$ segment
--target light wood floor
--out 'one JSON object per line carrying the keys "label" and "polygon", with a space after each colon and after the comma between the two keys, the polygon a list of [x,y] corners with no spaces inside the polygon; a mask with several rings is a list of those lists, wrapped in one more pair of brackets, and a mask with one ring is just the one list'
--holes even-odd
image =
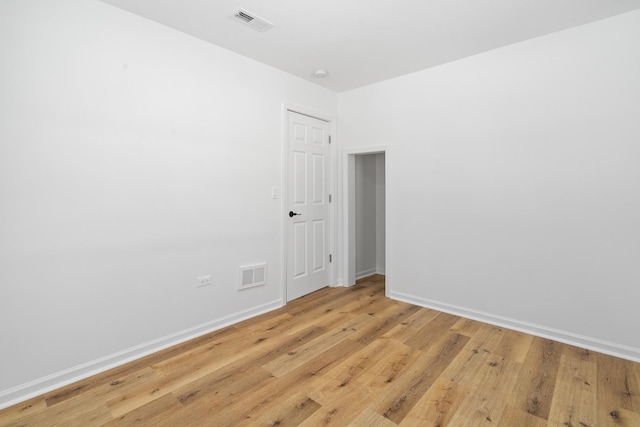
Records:
{"label": "light wood floor", "polygon": [[31,426],[165,425],[170,426],[348,426],[533,426],[593,427],[600,426],[640,426],[640,365],[605,355],[384,298],[384,277],[374,276],[351,288],[328,288],[299,299],[281,309],[207,335],[4,410],[0,412],[0,425]]}

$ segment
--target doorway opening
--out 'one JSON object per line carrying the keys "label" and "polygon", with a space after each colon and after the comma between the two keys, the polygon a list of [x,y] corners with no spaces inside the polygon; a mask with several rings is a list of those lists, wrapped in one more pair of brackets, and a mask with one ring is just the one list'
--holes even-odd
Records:
{"label": "doorway opening", "polygon": [[361,280],[380,282],[385,281],[388,270],[388,242],[387,223],[388,219],[386,206],[388,173],[386,148],[369,149],[345,152],[345,219],[345,246],[346,250],[345,263],[345,270],[346,285],[350,286]]}

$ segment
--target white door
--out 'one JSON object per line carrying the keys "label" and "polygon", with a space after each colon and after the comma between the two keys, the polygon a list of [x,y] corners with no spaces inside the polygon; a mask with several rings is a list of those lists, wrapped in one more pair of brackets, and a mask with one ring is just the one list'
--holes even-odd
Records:
{"label": "white door", "polygon": [[329,123],[318,119],[288,111],[288,146],[287,219],[287,275],[286,280],[287,302],[329,285],[329,164]]}

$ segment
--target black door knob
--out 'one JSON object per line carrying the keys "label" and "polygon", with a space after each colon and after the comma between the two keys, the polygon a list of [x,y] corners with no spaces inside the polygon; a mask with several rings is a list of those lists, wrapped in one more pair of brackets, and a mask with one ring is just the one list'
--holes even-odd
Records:
{"label": "black door knob", "polygon": [[297,215],[301,215],[303,214],[292,212],[294,211],[290,211],[289,213],[289,217],[292,217]]}

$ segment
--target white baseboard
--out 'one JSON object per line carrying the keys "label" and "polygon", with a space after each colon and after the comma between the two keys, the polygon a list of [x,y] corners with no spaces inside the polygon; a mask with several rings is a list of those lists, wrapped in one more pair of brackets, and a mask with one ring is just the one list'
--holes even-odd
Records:
{"label": "white baseboard", "polygon": [[359,272],[356,273],[356,280],[357,280],[373,275],[377,273],[377,269],[375,268],[371,268],[373,269],[370,269]]}
{"label": "white baseboard", "polygon": [[598,339],[531,323],[495,315],[488,313],[453,305],[398,292],[388,291],[389,298],[470,319],[518,331],[579,347],[625,359],[635,362],[640,362],[640,349]]}
{"label": "white baseboard", "polygon": [[280,299],[245,310],[172,334],[103,357],[26,383],[9,389],[0,391],[0,410],[48,392],[132,361],[156,352],[187,341],[241,321],[280,308],[285,304]]}

